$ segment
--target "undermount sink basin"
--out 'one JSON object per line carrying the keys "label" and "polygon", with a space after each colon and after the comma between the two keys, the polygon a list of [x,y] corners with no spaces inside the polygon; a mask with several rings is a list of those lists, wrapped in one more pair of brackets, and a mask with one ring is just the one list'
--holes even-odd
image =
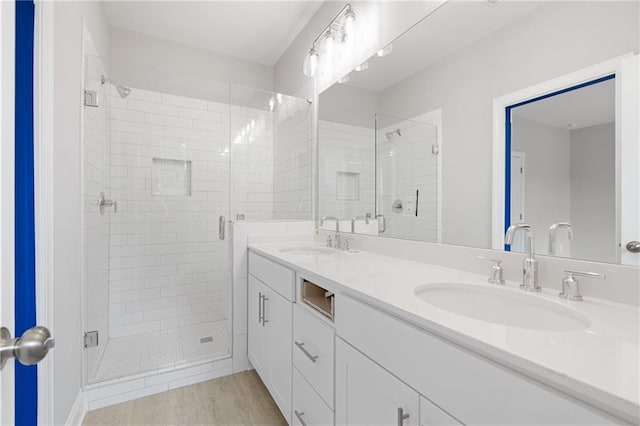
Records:
{"label": "undermount sink basin", "polygon": [[415,295],[426,303],[438,308],[473,319],[508,326],[527,329],[551,331],[566,331],[587,329],[590,325],[588,318],[558,303],[542,299],[526,292],[519,293],[503,288],[453,283],[438,283],[421,286],[414,290]]}
{"label": "undermount sink basin", "polygon": [[293,247],[289,248],[284,248],[279,250],[280,252],[285,253],[297,255],[302,255],[311,256],[331,254],[335,253],[334,249],[322,247]]}

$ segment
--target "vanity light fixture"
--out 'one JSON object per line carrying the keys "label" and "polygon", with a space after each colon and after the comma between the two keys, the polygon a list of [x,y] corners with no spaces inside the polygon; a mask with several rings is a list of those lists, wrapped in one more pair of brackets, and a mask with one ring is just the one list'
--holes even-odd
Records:
{"label": "vanity light fixture", "polygon": [[344,45],[353,45],[355,38],[355,25],[356,15],[350,3],[347,3],[334,18],[313,41],[312,46],[304,61],[303,70],[304,74],[309,77],[313,77],[317,75],[319,70],[320,55],[330,63],[334,60],[334,56],[338,41]]}
{"label": "vanity light fixture", "polygon": [[309,52],[305,59],[303,67],[303,71],[306,76],[313,77],[316,75],[318,67],[319,56],[315,48],[312,48]]}
{"label": "vanity light fixture", "polygon": [[392,44],[390,43],[378,51],[377,51],[376,55],[379,57],[383,57],[388,55],[392,52],[393,48]]}

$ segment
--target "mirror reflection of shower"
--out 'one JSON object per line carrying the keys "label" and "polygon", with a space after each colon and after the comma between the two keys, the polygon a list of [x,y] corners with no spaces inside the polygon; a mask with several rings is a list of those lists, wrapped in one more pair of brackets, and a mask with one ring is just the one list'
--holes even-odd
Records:
{"label": "mirror reflection of shower", "polygon": [[126,87],[115,81],[102,75],[101,78],[101,82],[103,86],[105,83],[109,83],[113,85],[116,89],[121,98],[125,98],[130,94],[131,90],[130,88]]}
{"label": "mirror reflection of shower", "polygon": [[394,130],[386,133],[385,132],[385,136],[387,140],[391,141],[395,136],[396,134],[399,138],[400,137],[402,136],[400,127]]}

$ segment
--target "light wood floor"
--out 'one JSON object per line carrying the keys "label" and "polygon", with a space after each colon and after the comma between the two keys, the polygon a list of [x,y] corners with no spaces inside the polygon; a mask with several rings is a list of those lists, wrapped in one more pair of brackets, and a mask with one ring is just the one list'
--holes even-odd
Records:
{"label": "light wood floor", "polygon": [[247,371],[128,402],[92,411],[86,415],[83,425],[89,426],[100,425],[286,425],[286,422],[267,390],[255,371]]}

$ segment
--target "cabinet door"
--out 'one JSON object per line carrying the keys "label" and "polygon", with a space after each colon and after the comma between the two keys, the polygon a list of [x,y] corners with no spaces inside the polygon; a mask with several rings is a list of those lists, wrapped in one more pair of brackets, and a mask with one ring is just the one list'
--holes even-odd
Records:
{"label": "cabinet door", "polygon": [[420,426],[458,426],[463,425],[444,411],[427,399],[421,396],[420,399]]}
{"label": "cabinet door", "polygon": [[248,337],[248,357],[253,366],[264,381],[268,380],[267,355],[266,344],[267,346],[267,333],[266,324],[262,324],[263,297],[267,297],[267,287],[254,277],[250,275],[248,281],[248,323],[247,327]]}
{"label": "cabinet door", "polygon": [[410,426],[419,424],[419,395],[412,389],[355,349],[340,339],[336,339],[336,425],[385,425]]}
{"label": "cabinet door", "polygon": [[290,425],[291,421],[292,353],[292,303],[274,291],[269,289],[265,303],[264,320],[266,325],[268,341],[264,344],[268,353],[268,379],[272,396]]}

